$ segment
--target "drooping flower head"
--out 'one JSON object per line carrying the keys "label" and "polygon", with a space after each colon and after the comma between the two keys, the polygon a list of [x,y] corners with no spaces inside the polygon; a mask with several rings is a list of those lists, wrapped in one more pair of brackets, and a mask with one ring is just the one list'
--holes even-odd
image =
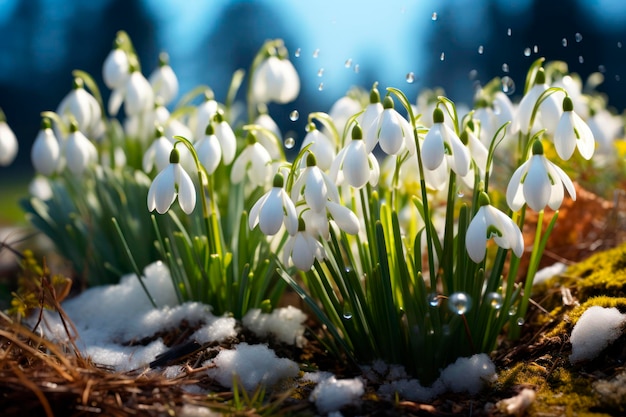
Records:
{"label": "drooping flower head", "polygon": [[189,175],[182,167],[180,163],[180,156],[178,150],[174,147],[170,154],[170,162],[168,166],[156,176],[149,188],[147,199],[148,210],[152,211],[156,210],[159,214],[163,214],[167,212],[177,197],[181,208],[186,214],[191,214],[195,207],[196,201],[196,194],[194,185]]}
{"label": "drooping flower head", "polygon": [[323,246],[314,236],[307,232],[305,221],[301,217],[298,220],[298,229],[296,233],[288,238],[283,249],[283,264],[288,266],[291,262],[294,266],[303,271],[309,271],[313,266],[315,260],[322,261],[326,256]]}
{"label": "drooping flower head", "polygon": [[295,68],[289,60],[287,51],[284,46],[270,48],[266,51],[267,56],[256,69],[252,75],[252,96],[255,103],[267,103],[271,102],[282,103],[287,103],[293,101],[299,93],[300,87],[300,82],[299,77]]}
{"label": "drooping flower head", "polygon": [[48,176],[54,174],[59,169],[61,158],[61,152],[59,143],[51,126],[51,122],[47,117],[42,120],[41,128],[37,136],[31,149],[31,160],[36,171],[38,173]]}
{"label": "drooping flower head", "polygon": [[554,135],[554,143],[557,153],[562,159],[568,160],[573,154],[577,147],[582,157],[588,160],[592,157],[595,149],[595,142],[593,134],[589,127],[574,110],[572,99],[567,95],[563,101],[563,111]]}
{"label": "drooping flower head", "polygon": [[513,211],[519,210],[525,203],[535,211],[542,211],[546,205],[555,210],[559,208],[564,197],[564,188],[566,188],[572,199],[576,200],[576,192],[572,182],[564,171],[546,158],[543,153],[543,145],[537,139],[532,146],[532,156],[517,169],[513,174],[507,187],[506,196],[507,203]]}
{"label": "drooping flower head", "polygon": [[266,148],[257,142],[255,134],[249,131],[247,139],[248,144],[238,156],[233,163],[231,171],[231,181],[236,184],[241,182],[246,176],[254,186],[263,186],[268,182],[271,175],[271,165],[272,159]]}
{"label": "drooping flower head", "polygon": [[489,198],[486,193],[481,192],[479,199],[479,203],[481,206],[469,224],[466,235],[466,248],[471,259],[477,263],[482,262],[485,256],[486,250],[486,241],[492,238],[497,245],[504,249],[512,249],[514,254],[518,257],[522,256],[524,248],[523,236],[519,228],[511,218],[501,211],[491,205]]}
{"label": "drooping flower head", "polygon": [[470,168],[470,154],[467,148],[462,142],[456,133],[444,123],[444,116],[443,112],[440,108],[436,108],[433,112],[433,125],[429,130],[424,139],[422,146],[422,157],[424,166],[431,171],[437,170],[442,163],[445,157],[451,169],[458,175],[462,177],[468,173]]}
{"label": "drooping flower head", "polygon": [[262,196],[254,205],[250,210],[249,225],[251,230],[258,224],[262,232],[266,235],[270,236],[278,233],[283,223],[290,235],[295,235],[298,230],[298,218],[295,206],[284,188],[284,180],[282,175],[279,173],[275,175],[272,189]]}
{"label": "drooping flower head", "polygon": [[73,88],[63,99],[58,106],[56,111],[68,125],[74,119],[77,123],[79,130],[89,137],[94,139],[102,133],[104,128],[102,124],[101,114],[101,109],[97,100],[88,92],[84,88],[84,84],[83,80],[79,78],[75,78],[73,82]]}
{"label": "drooping flower head", "polygon": [[[520,131],[525,134],[535,130],[535,125],[539,119],[543,126],[550,132],[554,132],[561,113],[561,106],[554,94],[543,94],[548,90],[549,86],[546,82],[545,72],[543,68],[539,68],[535,77],[534,84],[521,100],[511,126],[511,132],[515,133]],[[539,106],[536,111],[534,107]],[[539,103],[541,97],[543,101]],[[534,115],[532,114],[537,111]]]}
{"label": "drooping flower head", "polygon": [[[406,149],[413,155],[415,151],[415,143],[412,136],[412,129],[410,123],[401,115],[395,109],[392,97],[386,96],[383,102],[383,110],[375,121],[376,125],[375,132],[374,145],[378,142],[383,152],[389,155],[396,155]],[[372,150],[371,144],[366,143],[368,152]]]}
{"label": "drooping flower head", "polygon": [[355,188],[363,188],[368,182],[372,185],[376,185],[380,174],[379,165],[375,157],[372,153],[367,152],[363,139],[362,131],[359,125],[355,125],[352,130],[352,140],[338,153],[337,157],[331,165],[330,176],[336,180],[338,184],[345,182]]}
{"label": "drooping flower head", "polygon": [[0,166],[7,166],[11,164],[17,155],[18,149],[18,142],[14,133],[7,123],[6,118],[3,111],[0,108]]}
{"label": "drooping flower head", "polygon": [[213,123],[209,123],[204,136],[194,144],[198,157],[198,159],[209,175],[213,174],[219,165],[222,155],[222,150],[214,129]]}
{"label": "drooping flower head", "polygon": [[96,148],[92,142],[79,130],[78,125],[75,121],[72,121],[70,128],[70,132],[64,144],[64,153],[66,164],[70,171],[76,175],[81,175],[89,165],[97,162],[98,153]]}
{"label": "drooping flower head", "polygon": [[159,55],[159,62],[158,66],[150,76],[149,81],[154,93],[156,99],[160,99],[164,105],[169,104],[178,94],[179,85],[177,77],[173,70],[169,64],[169,57],[166,52]]}
{"label": "drooping flower head", "polygon": [[169,163],[170,159],[170,155],[174,146],[173,145],[172,141],[165,137],[164,131],[161,126],[157,126],[155,133],[155,138],[144,154],[142,161],[142,167],[145,173],[150,173],[150,172],[155,164],[157,172],[163,171]]}

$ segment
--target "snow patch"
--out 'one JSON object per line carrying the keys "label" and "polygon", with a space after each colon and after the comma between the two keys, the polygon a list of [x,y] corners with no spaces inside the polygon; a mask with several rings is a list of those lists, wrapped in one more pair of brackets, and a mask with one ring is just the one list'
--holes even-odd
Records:
{"label": "snow patch", "polygon": [[305,329],[303,324],[307,317],[302,311],[292,306],[287,307],[274,309],[270,314],[262,313],[260,309],[255,309],[249,310],[242,320],[243,325],[260,337],[264,337],[270,334],[274,335],[279,341],[289,344],[295,344],[301,348],[307,340],[303,337]]}
{"label": "snow patch", "polygon": [[594,359],[609,345],[621,336],[626,319],[626,315],[620,313],[617,308],[605,308],[598,306],[591,306],[581,316],[574,327],[571,334],[570,340],[572,344],[572,353],[570,356],[570,363],[574,363],[582,361]]}
{"label": "snow patch", "polygon": [[338,379],[334,376],[329,377],[320,381],[312,392],[310,396],[309,400],[315,403],[318,411],[323,414],[334,412],[347,405],[353,404],[357,404],[365,391],[365,384],[361,378],[345,379]]}

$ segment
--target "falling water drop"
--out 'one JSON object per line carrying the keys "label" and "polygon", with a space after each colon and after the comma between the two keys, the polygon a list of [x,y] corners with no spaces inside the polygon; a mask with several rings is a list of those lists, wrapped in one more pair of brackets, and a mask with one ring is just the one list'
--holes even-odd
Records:
{"label": "falling water drop", "polygon": [[577,32],[575,35],[575,41],[578,43],[582,41],[583,37],[580,33]]}
{"label": "falling water drop", "polygon": [[472,69],[468,74],[468,78],[471,80],[475,80],[476,79],[478,75],[478,71],[476,69]]}
{"label": "falling water drop", "polygon": [[509,38],[512,34],[512,30],[513,29],[509,28],[507,30],[507,36],[509,36]]}
{"label": "falling water drop", "polygon": [[408,74],[407,72],[405,79],[406,77],[406,82],[410,84],[414,82],[415,80],[415,76],[414,72],[409,72]]}
{"label": "falling water drop", "polygon": [[345,301],[343,305],[343,310],[342,314],[344,319],[348,320],[352,319],[353,315],[352,309],[349,302]]}
{"label": "falling water drop", "polygon": [[299,114],[298,110],[293,110],[289,115],[289,119],[292,121],[297,121],[299,118]]}
{"label": "falling water drop", "polygon": [[508,312],[509,316],[513,316],[517,314],[517,307],[518,306],[515,305],[511,306]]}
{"label": "falling water drop", "polygon": [[445,52],[441,52],[440,59],[442,61],[446,60],[445,59]]}
{"label": "falling water drop", "polygon": [[438,307],[441,299],[437,293],[431,293],[428,297],[428,302],[431,307]]}
{"label": "falling water drop", "polygon": [[481,56],[484,52],[484,46],[482,45],[481,44],[478,48],[478,52]]}
{"label": "falling water drop", "polygon": [[317,58],[319,55],[319,53],[320,51],[318,47],[317,49],[315,49],[312,55],[313,58]]}
{"label": "falling water drop", "polygon": [[354,71],[355,73],[359,73],[360,68],[359,64],[355,64],[357,65],[354,65]]}
{"label": "falling water drop", "polygon": [[324,84],[322,81],[318,86],[318,91],[322,91],[324,88]]}
{"label": "falling water drop", "polygon": [[508,76],[504,76],[501,80],[501,88],[504,93],[508,95],[512,95],[515,91],[515,84],[512,78]]}
{"label": "falling water drop", "polygon": [[353,59],[349,58],[345,61],[344,66],[346,68],[350,68],[352,65],[352,60]]}
{"label": "falling water drop", "polygon": [[599,65],[598,67],[598,71],[601,73],[605,73],[606,71],[606,67],[603,65]]}
{"label": "falling water drop", "polygon": [[619,41],[618,40],[617,45],[618,48],[622,48],[622,43],[623,42]]}
{"label": "falling water drop", "polygon": [[582,55],[581,54],[578,58],[579,63],[582,64],[584,63],[584,59]]}
{"label": "falling water drop", "polygon": [[524,318],[521,317],[516,320],[516,324],[519,326],[522,326],[523,325],[525,321]]}
{"label": "falling water drop", "polygon": [[503,63],[502,66],[502,71],[506,73],[510,72],[509,71],[509,67],[507,63]]}
{"label": "falling water drop", "polygon": [[297,48],[295,51],[294,55],[296,58],[300,57],[301,53],[301,48]]}
{"label": "falling water drop", "polygon": [[317,73],[317,75],[318,77],[322,77],[324,73],[324,68],[320,68]]}
{"label": "falling water drop", "polygon": [[538,45],[534,45],[533,48],[533,53],[536,53],[534,54],[538,53]]}
{"label": "falling water drop", "polygon": [[525,48],[523,53],[525,54],[523,55],[527,57],[531,55],[531,50],[528,46],[527,48]]}
{"label": "falling water drop", "polygon": [[621,80],[621,76],[618,74],[616,75],[615,76],[615,80],[619,82]]}
{"label": "falling water drop", "polygon": [[502,295],[496,292],[492,292],[488,294],[487,295],[487,301],[491,308],[495,310],[501,310],[503,304],[503,300]]}
{"label": "falling water drop", "polygon": [[471,299],[466,293],[460,292],[455,293],[451,294],[448,300],[448,306],[453,313],[460,315],[467,313],[470,309],[472,304]]}
{"label": "falling water drop", "polygon": [[437,21],[438,17],[438,16],[437,12],[433,12],[431,16],[431,20],[433,21]]}
{"label": "falling water drop", "polygon": [[292,137],[287,137],[284,141],[284,145],[286,149],[290,149],[294,148],[296,140]]}
{"label": "falling water drop", "polygon": [[562,45],[563,47],[567,47],[568,46],[568,42],[566,38],[563,38],[562,41]]}

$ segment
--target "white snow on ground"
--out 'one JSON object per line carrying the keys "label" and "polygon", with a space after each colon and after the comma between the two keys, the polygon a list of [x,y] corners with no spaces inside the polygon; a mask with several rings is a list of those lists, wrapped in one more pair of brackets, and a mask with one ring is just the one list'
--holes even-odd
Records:
{"label": "white snow on ground", "polygon": [[262,313],[260,309],[252,309],[243,317],[242,321],[244,326],[255,333],[257,336],[264,337],[270,334],[274,335],[278,340],[288,344],[295,344],[300,348],[307,342],[303,335],[305,329],[303,325],[307,317],[302,311],[292,306],[287,306],[289,307],[276,309],[269,314]]}
{"label": "white snow on ground", "polygon": [[278,358],[273,350],[269,349],[266,345],[250,345],[246,343],[238,343],[233,350],[222,350],[215,358],[205,362],[204,366],[215,365],[207,370],[208,375],[225,387],[232,388],[235,375],[239,378],[243,387],[248,391],[252,391],[260,384],[271,387],[280,381],[289,378],[295,378],[299,372],[298,364],[286,358]]}
{"label": "white snow on ground", "polygon": [[617,308],[605,308],[598,306],[591,306],[581,316],[574,327],[571,334],[570,340],[572,344],[572,353],[570,356],[570,363],[574,364],[581,361],[594,359],[609,345],[620,337],[623,332],[626,321],[626,315],[620,313]]}
{"label": "white snow on ground", "polygon": [[557,275],[564,273],[567,269],[567,265],[561,262],[557,262],[549,266],[543,268],[536,272],[533,280],[533,284],[536,285],[541,283]]}

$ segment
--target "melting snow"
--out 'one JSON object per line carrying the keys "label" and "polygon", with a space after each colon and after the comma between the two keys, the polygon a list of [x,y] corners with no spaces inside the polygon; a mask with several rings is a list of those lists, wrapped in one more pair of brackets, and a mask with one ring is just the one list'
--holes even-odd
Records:
{"label": "melting snow", "polygon": [[581,361],[594,359],[609,345],[621,336],[626,319],[626,315],[620,313],[617,308],[605,308],[598,306],[591,306],[581,316],[572,331],[570,339],[572,346],[572,353],[570,356],[570,363],[574,364]]}

